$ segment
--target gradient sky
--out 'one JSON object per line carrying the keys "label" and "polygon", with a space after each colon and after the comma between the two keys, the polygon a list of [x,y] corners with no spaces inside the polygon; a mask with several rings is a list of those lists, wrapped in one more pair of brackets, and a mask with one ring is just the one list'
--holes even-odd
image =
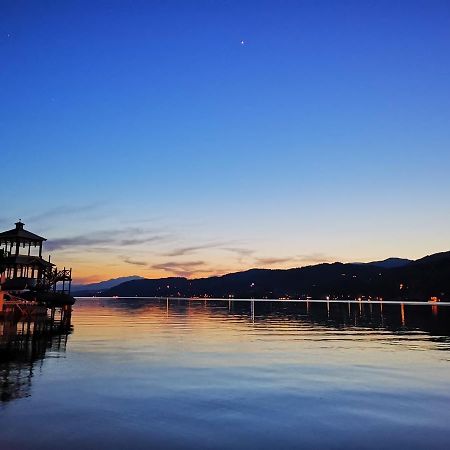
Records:
{"label": "gradient sky", "polygon": [[90,281],[131,274],[155,277],[177,274],[195,277],[255,267],[292,267],[323,261],[365,261],[395,256],[415,258],[450,249],[450,3],[446,1],[184,1],[38,1],[3,0],[0,4],[0,160],[2,187],[0,227],[7,230],[20,217],[30,230],[46,236],[54,262],[73,266],[77,280]]}

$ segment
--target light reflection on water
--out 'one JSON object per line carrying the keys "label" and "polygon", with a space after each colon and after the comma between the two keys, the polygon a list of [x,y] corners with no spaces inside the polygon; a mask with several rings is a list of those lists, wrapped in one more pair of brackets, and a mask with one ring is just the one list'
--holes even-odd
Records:
{"label": "light reflection on water", "polygon": [[[446,448],[450,421],[450,306],[319,302],[260,302],[216,300],[84,299],[75,304],[72,319],[74,330],[62,352],[50,345],[30,367],[28,357],[26,394],[7,398],[0,406],[1,448],[273,448]],[[15,382],[6,369],[21,362],[17,360],[0,363],[0,374],[10,389]],[[19,381],[15,389],[20,393],[22,386]]]}

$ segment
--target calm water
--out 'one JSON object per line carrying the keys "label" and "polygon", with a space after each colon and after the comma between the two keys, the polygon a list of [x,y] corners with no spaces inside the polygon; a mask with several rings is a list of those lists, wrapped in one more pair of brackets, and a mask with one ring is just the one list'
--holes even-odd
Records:
{"label": "calm water", "polygon": [[[424,448],[449,448],[450,414],[450,306],[375,304],[199,301],[132,299],[86,299],[77,301],[72,314],[73,332],[67,336],[40,339],[14,352],[2,353],[0,365],[0,449],[150,448]],[[3,333],[12,332],[3,324]]]}

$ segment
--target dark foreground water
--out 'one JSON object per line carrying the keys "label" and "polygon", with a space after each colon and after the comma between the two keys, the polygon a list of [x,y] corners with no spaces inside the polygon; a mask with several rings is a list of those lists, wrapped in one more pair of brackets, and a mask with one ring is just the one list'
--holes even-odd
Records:
{"label": "dark foreground water", "polygon": [[[87,299],[77,301],[72,314],[73,331],[70,335],[40,338],[2,355],[0,365],[0,449],[36,449],[265,448],[272,449],[301,448],[444,449],[450,447],[450,306],[413,306],[396,304],[249,302],[124,299]],[[21,332],[22,328],[1,323],[4,336]]]}

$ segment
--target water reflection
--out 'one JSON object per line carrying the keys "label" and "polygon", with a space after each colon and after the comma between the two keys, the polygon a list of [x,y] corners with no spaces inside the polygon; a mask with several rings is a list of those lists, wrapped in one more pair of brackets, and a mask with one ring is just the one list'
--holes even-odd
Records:
{"label": "water reflection", "polygon": [[239,318],[244,321],[269,325],[275,321],[280,320],[291,323],[315,324],[336,329],[351,329],[366,328],[374,330],[384,330],[396,333],[417,332],[423,332],[433,336],[440,336],[440,343],[450,337],[450,307],[424,303],[412,304],[385,302],[370,303],[365,302],[307,301],[294,302],[290,301],[226,300],[200,300],[168,299],[111,299],[95,299],[92,304],[107,308],[139,314],[139,312],[156,313],[164,308],[167,316],[172,313],[189,315],[194,309],[198,314],[201,310],[208,315],[228,315],[234,319]]}
{"label": "water reflection", "polygon": [[0,318],[0,402],[7,402],[17,399],[31,396],[32,381],[37,368],[41,372],[46,356],[59,357],[60,354],[65,352],[68,335],[72,332],[71,321],[71,312],[70,307],[49,309],[49,315],[20,318],[9,316]]}

